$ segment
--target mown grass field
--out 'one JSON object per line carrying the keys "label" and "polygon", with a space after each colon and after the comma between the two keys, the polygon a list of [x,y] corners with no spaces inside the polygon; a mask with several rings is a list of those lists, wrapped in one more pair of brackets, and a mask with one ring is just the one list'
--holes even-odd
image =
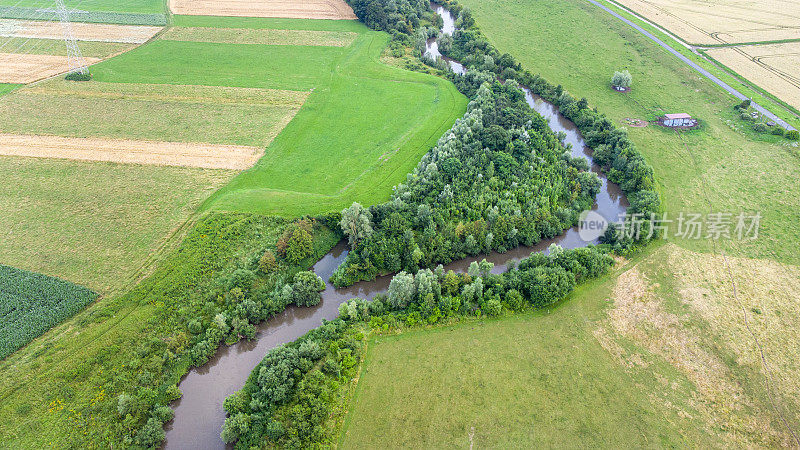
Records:
{"label": "mown grass field", "polygon": [[[67,49],[63,40],[14,37],[15,38],[0,38],[0,45],[4,46],[3,50],[6,52],[67,56]],[[77,44],[83,56],[87,57],[106,58],[110,56],[127,50],[131,48],[131,44],[111,42],[79,41]]]}
{"label": "mown grass field", "polygon": [[64,319],[80,311],[98,295],[84,287],[55,278],[3,265],[0,265],[0,320],[0,359],[4,358]]}
{"label": "mown grass field", "polygon": [[5,230],[0,246],[3,264],[62,278],[91,288],[103,294],[129,284],[138,270],[194,212],[199,204],[213,191],[234,176],[232,171],[173,167],[145,166],[29,158],[1,157],[0,167],[5,175],[0,183],[0,206],[4,212],[0,219],[0,227]]}
{"label": "mown grass field", "polygon": [[[178,142],[199,142],[215,144],[231,144],[264,147],[276,136],[302,105],[308,93],[304,92],[257,89],[94,82],[81,86],[59,79],[17,91],[0,101],[0,115],[9,118],[0,125],[0,132],[19,134],[40,134],[70,137],[93,137]],[[63,111],[86,111],[80,121]]]}
{"label": "mown grass field", "polygon": [[[674,220],[680,212],[761,212],[759,239],[746,242],[672,239],[672,245],[656,244],[614,274],[576,291],[565,303],[546,311],[489,322],[373,339],[341,442],[347,449],[377,445],[376,435],[393,446],[468,446],[471,429],[477,447],[532,446],[791,446],[794,442],[788,430],[798,426],[797,353],[792,341],[797,322],[791,315],[800,254],[796,251],[800,229],[796,219],[799,166],[796,149],[784,140],[752,133],[731,111],[735,100],[602,10],[577,0],[513,1],[503,0],[466,0],[482,30],[500,51],[512,53],[525,67],[595,105],[618,123],[626,118],[652,119],[664,112],[688,112],[702,121],[700,130],[678,133],[654,126],[629,129],[629,134],[654,167],[667,214]],[[621,96],[608,87],[612,73],[624,68],[633,74],[633,92]],[[769,389],[754,337],[758,338],[773,375]]]}

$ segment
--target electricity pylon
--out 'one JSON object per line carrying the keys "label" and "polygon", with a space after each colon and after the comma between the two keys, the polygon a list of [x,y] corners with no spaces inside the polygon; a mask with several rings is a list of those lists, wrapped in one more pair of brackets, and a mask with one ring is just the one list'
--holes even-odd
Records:
{"label": "electricity pylon", "polygon": [[74,73],[87,74],[88,70],[82,55],[74,37],[70,20],[69,13],[66,8],[63,0],[55,0],[56,4],[56,11],[59,17],[67,50],[69,73]]}

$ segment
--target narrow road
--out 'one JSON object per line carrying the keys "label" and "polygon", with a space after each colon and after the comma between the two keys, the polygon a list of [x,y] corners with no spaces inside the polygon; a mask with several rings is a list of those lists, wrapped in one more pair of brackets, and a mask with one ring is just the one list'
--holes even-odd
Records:
{"label": "narrow road", "polygon": [[[587,1],[609,13],[638,31],[684,62],[698,72],[740,100],[745,100],[749,98],[703,68],[649,32],[638,25],[595,0],[587,0]],[[752,107],[766,117],[788,130],[796,129],[790,125],[785,121],[755,102],[751,102]]]}

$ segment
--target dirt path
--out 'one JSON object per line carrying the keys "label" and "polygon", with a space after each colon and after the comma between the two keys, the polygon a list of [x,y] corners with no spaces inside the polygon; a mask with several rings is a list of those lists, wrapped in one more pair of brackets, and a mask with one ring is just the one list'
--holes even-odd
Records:
{"label": "dirt path", "polygon": [[75,138],[48,136],[0,134],[0,156],[14,156],[56,158],[91,161],[102,161],[120,163],[154,165],[179,166],[220,169],[244,170],[252,166],[262,155],[263,149],[257,147],[226,145],[104,139],[98,138]]}

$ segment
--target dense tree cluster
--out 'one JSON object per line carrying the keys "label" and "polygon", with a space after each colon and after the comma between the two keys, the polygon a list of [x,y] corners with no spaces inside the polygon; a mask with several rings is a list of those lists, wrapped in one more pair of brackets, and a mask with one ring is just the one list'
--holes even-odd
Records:
{"label": "dense tree cluster", "polygon": [[425,0],[347,0],[357,17],[370,28],[390,32],[390,34],[399,33],[410,35],[420,24],[420,19],[430,14],[429,2]]}
{"label": "dense tree cluster", "polygon": [[[509,54],[501,54],[475,26],[470,13],[452,0],[444,0],[443,4],[460,17],[458,23],[462,28],[455,31],[452,42],[443,49],[443,53],[461,62],[470,69],[483,71],[507,82],[513,81],[527,87],[534,93],[557,106],[562,115],[576,124],[588,146],[595,151],[593,157],[607,175],[609,180],[620,185],[631,203],[630,214],[639,214],[648,219],[661,209],[660,197],[656,190],[652,168],[628,137],[625,130],[616,127],[610,119],[595,109],[590,109],[586,98],[577,99],[564,90],[562,86],[548,83],[545,79],[526,70]],[[634,244],[630,239],[619,236],[611,226],[603,241],[621,250]],[[457,87],[468,96],[473,88],[471,84],[460,80],[467,77],[452,76]]]}
{"label": "dense tree cluster", "polygon": [[330,438],[323,425],[331,415],[339,384],[354,378],[363,347],[363,335],[358,334],[342,320],[336,320],[322,325],[295,342],[271,350],[254,370],[243,388],[226,399],[224,406],[229,416],[226,420],[221,435],[225,443],[236,443],[236,449],[262,448],[264,438],[285,448],[308,448],[331,445]]}
{"label": "dense tree cluster", "polygon": [[491,78],[473,74],[460,83],[469,83],[474,95],[467,112],[423,159],[403,184],[396,186],[391,201],[365,209],[356,204],[342,212],[342,227],[353,247],[347,259],[331,278],[337,286],[349,285],[360,280],[374,278],[378,273],[410,272],[493,250],[502,252],[522,244],[531,245],[542,239],[555,236],[576,223],[578,213],[590,207],[600,187],[600,181],[579,162],[570,157],[557,136],[549,129],[545,120],[528,106],[521,90],[511,84],[502,84]]}

